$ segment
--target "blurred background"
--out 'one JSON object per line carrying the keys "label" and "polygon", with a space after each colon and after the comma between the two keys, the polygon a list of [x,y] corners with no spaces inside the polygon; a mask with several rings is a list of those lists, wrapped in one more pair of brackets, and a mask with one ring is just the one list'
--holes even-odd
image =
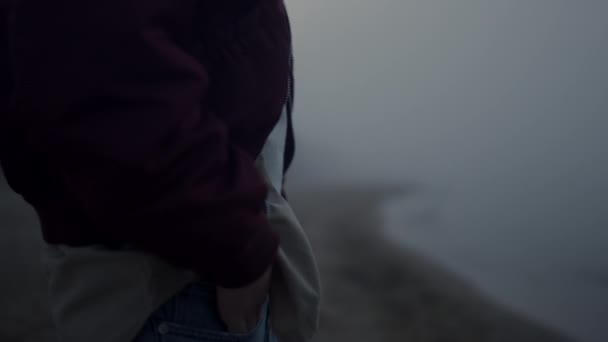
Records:
{"label": "blurred background", "polygon": [[[317,250],[325,284],[325,304],[319,341],[608,341],[608,76],[608,1],[522,0],[497,1],[461,0],[288,0],[294,34],[296,65],[296,128],[299,141],[297,158],[289,179],[290,197]],[[32,212],[0,184],[0,257],[4,283],[0,297],[0,341],[50,341],[44,289],[44,273],[38,259],[40,240]]]}
{"label": "blurred background", "polygon": [[401,245],[428,257],[472,282],[493,299],[511,309],[585,341],[608,342],[608,1],[520,0],[498,1],[466,0],[290,0],[289,5],[295,32],[297,79],[296,127],[300,138],[299,159],[292,180],[305,184],[319,182],[415,186],[415,192],[393,198],[383,205],[384,231]]}

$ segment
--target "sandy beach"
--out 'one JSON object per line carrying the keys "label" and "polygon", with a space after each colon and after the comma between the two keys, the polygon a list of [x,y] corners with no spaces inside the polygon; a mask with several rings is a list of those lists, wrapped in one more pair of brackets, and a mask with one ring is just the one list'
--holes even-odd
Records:
{"label": "sandy beach", "polygon": [[[292,189],[290,198],[303,223],[307,227],[318,256],[324,283],[324,306],[322,314],[322,327],[316,341],[410,341],[414,342],[451,341],[516,341],[521,342],[566,341],[567,339],[499,307],[483,297],[477,290],[440,267],[386,240],[382,235],[377,209],[382,202],[397,193],[396,189],[377,187],[354,187],[314,190]],[[4,309],[0,314],[0,342],[40,342],[53,341],[45,295],[45,274],[39,258],[42,244],[36,221],[30,209],[2,183],[0,187],[0,263],[4,274],[0,302]]]}

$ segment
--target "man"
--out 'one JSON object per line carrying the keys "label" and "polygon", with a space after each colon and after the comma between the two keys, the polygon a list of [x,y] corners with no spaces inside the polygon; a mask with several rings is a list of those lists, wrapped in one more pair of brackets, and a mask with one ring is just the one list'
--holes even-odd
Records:
{"label": "man", "polygon": [[271,341],[272,329],[281,341],[306,341],[313,335],[318,312],[318,277],[307,241],[282,195],[283,173],[289,166],[294,152],[291,124],[292,82],[291,41],[288,18],[282,0],[17,0],[1,4],[3,64],[0,160],[9,184],[36,209],[48,248],[49,286],[53,315],[60,341],[155,341],[164,334],[174,341]]}

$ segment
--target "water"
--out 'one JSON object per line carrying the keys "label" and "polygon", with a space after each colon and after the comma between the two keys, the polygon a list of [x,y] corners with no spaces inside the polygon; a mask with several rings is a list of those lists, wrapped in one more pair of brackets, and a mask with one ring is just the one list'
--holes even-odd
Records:
{"label": "water", "polygon": [[468,0],[318,0],[287,2],[292,14],[297,58],[297,129],[301,143],[298,179],[303,182],[373,182],[385,184],[415,184],[415,194],[386,205],[389,233],[398,235],[406,245],[429,255],[473,280],[488,294],[519,311],[587,341],[608,341],[608,152],[608,1],[518,0],[495,2]]}

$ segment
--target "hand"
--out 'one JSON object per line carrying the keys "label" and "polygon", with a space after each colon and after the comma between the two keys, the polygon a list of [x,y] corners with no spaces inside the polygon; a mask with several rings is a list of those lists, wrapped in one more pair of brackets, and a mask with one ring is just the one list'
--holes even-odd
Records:
{"label": "hand", "polygon": [[269,293],[272,270],[272,266],[257,280],[251,284],[242,288],[232,289],[217,287],[217,304],[220,317],[226,326],[229,332],[234,333],[245,334],[250,332],[255,329],[260,319],[260,315],[261,309]]}

